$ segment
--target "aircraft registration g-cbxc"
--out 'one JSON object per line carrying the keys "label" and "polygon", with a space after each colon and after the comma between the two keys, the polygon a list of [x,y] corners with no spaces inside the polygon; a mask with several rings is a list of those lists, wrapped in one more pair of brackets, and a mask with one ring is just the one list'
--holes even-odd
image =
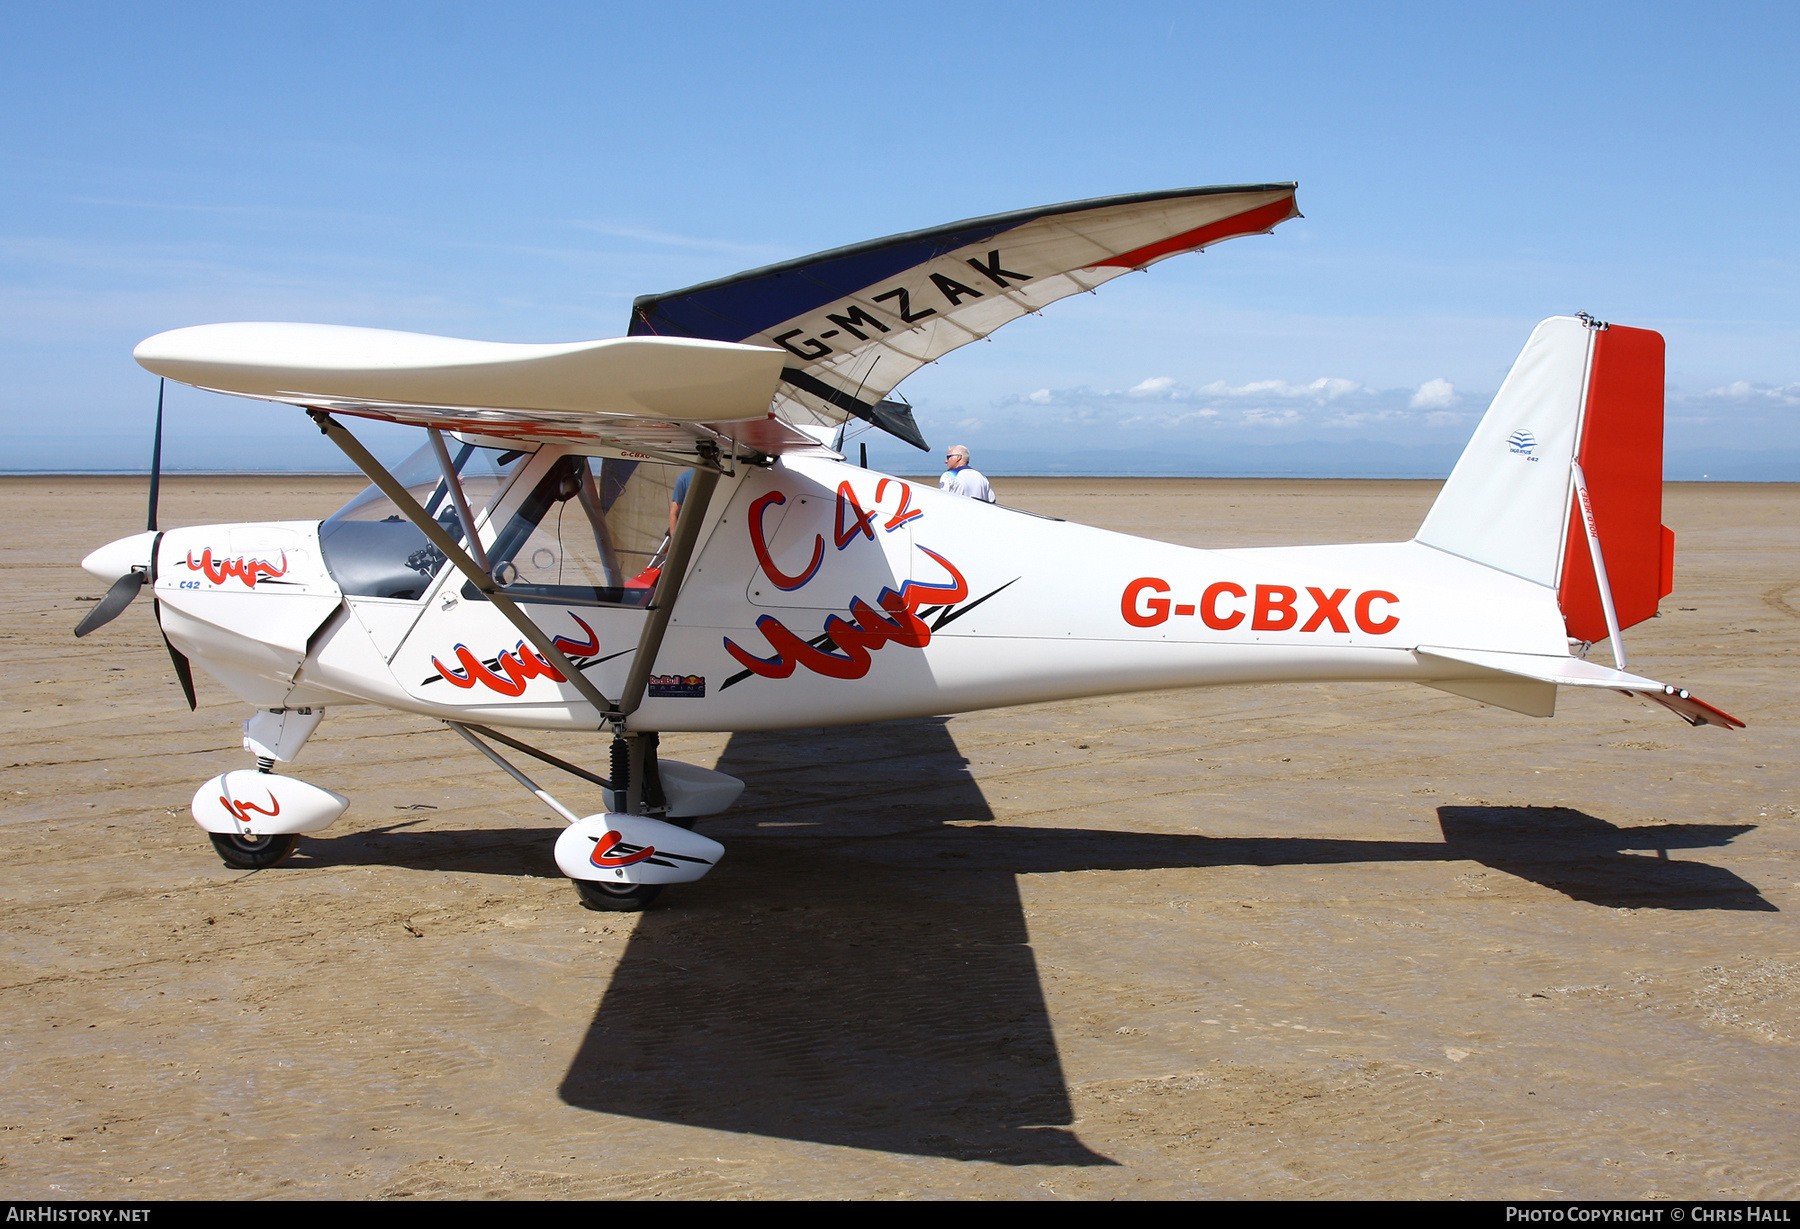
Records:
{"label": "aircraft registration g-cbxc", "polygon": [[[75,634],[112,620],[146,584],[191,708],[191,660],[258,711],[243,726],[256,765],[202,784],[192,813],[230,866],[271,867],[345,810],[346,798],[270,769],[295,758],[330,706],[366,702],[439,718],[569,822],[554,855],[591,908],[641,910],[665,884],[699,879],[723,852],[692,825],[732,805],[743,783],[721,773],[657,757],[659,732],[755,730],[876,721],[1139,690],[1270,682],[1405,680],[1530,715],[1552,716],[1558,687],[1608,688],[1661,703],[1693,724],[1742,725],[1682,690],[1627,672],[1619,631],[1651,616],[1671,589],[1674,536],[1661,525],[1663,342],[1658,333],[1559,316],[1537,326],[1414,539],[1392,544],[1205,550],[1153,542],[958,497],[848,463],[838,450],[853,419],[925,448],[908,406],[886,396],[911,372],[1021,316],[1130,272],[1298,217],[1293,184],[1186,189],[1097,199],[980,218],[837,249],[634,302],[628,337],[566,344],[501,344],[324,324],[234,323],[177,329],[144,340],[134,355],[151,372],[201,388],[301,406],[374,484],[323,522],[262,522],[156,531],[153,464],[150,530],[97,549],[82,566],[113,586]],[[603,787],[606,812],[577,816],[502,757],[497,743]],[[599,731],[611,739],[606,775],[542,752],[491,727]],[[390,471],[345,428],[346,417],[423,427],[425,445]],[[1615,667],[1585,660],[1605,638]]]}

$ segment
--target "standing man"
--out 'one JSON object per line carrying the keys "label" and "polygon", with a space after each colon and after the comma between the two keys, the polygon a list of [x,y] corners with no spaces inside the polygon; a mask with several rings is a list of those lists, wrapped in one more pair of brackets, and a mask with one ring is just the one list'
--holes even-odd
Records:
{"label": "standing man", "polygon": [[945,461],[945,471],[940,477],[940,490],[990,503],[996,503],[996,497],[986,478],[979,472],[970,467],[970,455],[966,445],[952,445],[947,451]]}

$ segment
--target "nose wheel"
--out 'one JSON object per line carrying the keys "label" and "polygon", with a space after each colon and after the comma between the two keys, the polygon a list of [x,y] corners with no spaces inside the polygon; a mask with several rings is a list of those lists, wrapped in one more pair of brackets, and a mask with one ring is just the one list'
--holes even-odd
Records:
{"label": "nose wheel", "polygon": [[294,852],[299,838],[299,834],[284,834],[261,836],[250,836],[233,833],[209,833],[211,842],[225,864],[234,868],[248,870],[266,869],[280,864]]}

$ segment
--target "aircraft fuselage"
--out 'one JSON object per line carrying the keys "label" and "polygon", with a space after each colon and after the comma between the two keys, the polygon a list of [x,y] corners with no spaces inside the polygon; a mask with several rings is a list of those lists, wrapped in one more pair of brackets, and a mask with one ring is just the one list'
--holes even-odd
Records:
{"label": "aircraft fuselage", "polygon": [[[1563,655],[1568,645],[1554,590],[1416,543],[1209,550],[1170,545],[969,500],[822,456],[792,456],[721,481],[633,728],[666,731],[732,731],[864,722],[1131,691],[1281,681],[1426,681],[1432,673],[1412,650],[1424,645]],[[595,729],[600,716],[454,568],[443,567],[419,597],[346,596],[324,563],[317,522],[280,522],[173,529],[160,538],[155,587],[169,639],[245,701],[264,709],[372,703],[439,718],[549,729]],[[609,697],[622,688],[647,613],[634,605],[527,600],[522,606],[556,646]],[[522,466],[480,521],[487,543],[564,451],[546,447]]]}

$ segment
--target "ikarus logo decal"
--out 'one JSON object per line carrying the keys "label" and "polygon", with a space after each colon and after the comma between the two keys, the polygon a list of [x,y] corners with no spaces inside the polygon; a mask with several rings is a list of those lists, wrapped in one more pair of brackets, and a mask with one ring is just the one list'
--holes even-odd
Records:
{"label": "ikarus logo decal", "polygon": [[1509,435],[1506,442],[1509,451],[1515,455],[1524,456],[1527,460],[1535,462],[1539,460],[1534,451],[1537,446],[1537,442],[1534,435],[1530,431],[1523,429],[1517,429]]}

